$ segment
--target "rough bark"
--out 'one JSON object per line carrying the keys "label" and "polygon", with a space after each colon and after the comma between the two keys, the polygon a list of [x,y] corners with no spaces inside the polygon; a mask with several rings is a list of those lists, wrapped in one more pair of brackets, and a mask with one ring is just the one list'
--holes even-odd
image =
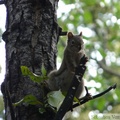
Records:
{"label": "rough bark", "polygon": [[37,107],[33,106],[26,106],[22,104],[22,105],[15,107],[12,106],[12,103],[14,103],[20,100],[26,95],[31,94],[35,95],[38,99],[42,101],[44,96],[44,92],[41,86],[37,84],[32,82],[29,77],[24,77],[21,73],[20,66],[27,66],[30,70],[38,75],[41,75],[41,66],[43,63],[47,71],[48,72],[54,68],[55,68],[55,64],[56,54],[57,51],[56,46],[59,34],[56,15],[56,9],[58,1],[54,0],[53,1],[49,0],[6,0],[5,3],[7,10],[6,26],[6,30],[3,35],[3,38],[6,44],[6,74],[4,82],[2,84],[2,90],[4,98],[5,106],[5,114],[6,120],[51,120],[55,116],[49,111],[44,114],[40,114]]}

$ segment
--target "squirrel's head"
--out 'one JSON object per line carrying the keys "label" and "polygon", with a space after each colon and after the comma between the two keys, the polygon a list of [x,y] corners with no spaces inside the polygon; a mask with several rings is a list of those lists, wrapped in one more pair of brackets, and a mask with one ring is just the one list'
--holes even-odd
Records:
{"label": "squirrel's head", "polygon": [[72,32],[68,32],[67,37],[68,35],[68,46],[69,50],[70,50],[74,52],[80,52],[78,51],[83,50],[84,46],[84,43],[81,37],[82,37],[82,33],[81,31],[79,35],[73,35],[73,33]]}

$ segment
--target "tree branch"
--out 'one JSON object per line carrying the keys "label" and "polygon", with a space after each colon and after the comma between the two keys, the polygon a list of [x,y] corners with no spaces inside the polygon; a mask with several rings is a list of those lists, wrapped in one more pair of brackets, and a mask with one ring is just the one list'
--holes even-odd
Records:
{"label": "tree branch", "polygon": [[61,27],[59,27],[59,36],[65,36],[67,33],[67,31],[65,31],[63,32]]}
{"label": "tree branch", "polygon": [[66,30],[65,32],[61,32],[60,35],[61,36],[65,36],[67,34]]}
{"label": "tree branch", "polygon": [[111,70],[113,69],[109,67],[104,63],[104,59],[103,59],[100,61],[97,60],[97,59],[90,57],[92,59],[96,61],[99,66],[100,67],[106,72],[120,78],[120,73],[113,70]]}
{"label": "tree branch", "polygon": [[[117,85],[115,83],[114,85],[109,87],[109,88],[102,92],[96,95],[89,97],[89,99],[80,99],[80,103],[77,103],[72,106],[72,108],[78,107],[79,106],[89,101],[90,100],[92,100],[102,96],[103,95],[107,93],[111,90],[116,88]],[[68,111],[71,110],[70,108]],[[83,97],[86,98],[86,97],[87,96]]]}
{"label": "tree branch", "polygon": [[71,83],[70,87],[64,100],[57,113],[56,114],[55,119],[53,120],[62,120],[62,119],[67,111],[70,109],[73,103],[73,99],[75,95],[77,89],[81,81],[86,69],[86,66],[85,65],[88,60],[88,58],[84,55],[80,62],[79,66],[76,68],[75,74]]}
{"label": "tree branch", "polygon": [[73,100],[77,89],[81,81],[86,69],[86,66],[85,65],[88,60],[87,57],[83,56],[83,58],[81,60],[79,65],[76,69],[75,74],[72,81],[71,85],[65,98],[57,113],[56,114],[55,118],[53,119],[56,120],[62,120],[62,119],[66,113],[67,112],[72,109],[81,105],[89,101],[90,100],[96,99],[96,98],[100,97],[105,94],[111,90],[116,88],[116,84],[112,86],[109,87],[109,88],[102,92],[96,95],[92,96],[88,93],[88,89],[86,87],[86,92],[87,92],[86,96],[81,99],[80,98],[80,103],[75,103],[77,104],[71,105],[73,104]]}
{"label": "tree branch", "polygon": [[[93,22],[95,23],[95,27],[94,25],[93,29],[98,37],[98,41],[99,40],[101,39],[103,44],[102,45],[103,49],[105,50],[107,47],[107,41],[105,37],[107,35],[103,34],[105,33],[100,31],[100,34],[99,31],[98,27],[96,27],[97,25],[96,21],[95,12],[94,10],[90,11],[94,14],[92,14],[93,16]],[[115,71],[115,72],[110,68],[105,65],[102,61],[97,61],[95,58],[94,61],[95,59],[98,64],[102,69],[110,74],[114,75],[120,78],[120,73]]]}
{"label": "tree branch", "polygon": [[114,71],[110,68],[105,65],[102,61],[98,61],[96,60],[98,64],[102,69],[110,74],[114,75],[120,78],[120,73],[118,73],[115,71]]}

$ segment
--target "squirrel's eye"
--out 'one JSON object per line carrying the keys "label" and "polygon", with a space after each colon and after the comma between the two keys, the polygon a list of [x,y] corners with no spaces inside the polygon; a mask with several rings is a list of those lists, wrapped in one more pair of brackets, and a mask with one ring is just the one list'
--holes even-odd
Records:
{"label": "squirrel's eye", "polygon": [[75,42],[73,41],[71,41],[72,46]]}

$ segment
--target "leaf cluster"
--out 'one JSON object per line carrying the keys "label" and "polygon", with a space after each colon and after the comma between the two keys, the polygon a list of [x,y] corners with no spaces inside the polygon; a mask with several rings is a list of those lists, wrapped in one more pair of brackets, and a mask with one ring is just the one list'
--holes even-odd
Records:
{"label": "leaf cluster", "polygon": [[[39,106],[39,111],[42,115],[45,111],[46,113],[46,111],[48,108],[54,111],[55,112],[56,112],[56,108],[58,109],[64,98],[65,97],[60,90],[58,91],[53,91],[48,93],[46,97],[45,95],[44,101],[41,101],[36,98],[38,97],[35,97],[35,96],[31,94],[24,96],[24,98],[23,98],[19,101],[15,103],[13,103],[14,107],[18,106],[22,104],[26,106],[31,105]],[[41,70],[42,74],[43,75],[39,76],[30,71],[28,67],[26,66],[21,66],[21,71],[23,76],[27,76],[31,78],[29,79],[32,80],[32,81],[38,83],[36,84],[40,84],[42,83],[46,80],[48,79],[46,70],[45,69],[43,65],[42,66]]]}

